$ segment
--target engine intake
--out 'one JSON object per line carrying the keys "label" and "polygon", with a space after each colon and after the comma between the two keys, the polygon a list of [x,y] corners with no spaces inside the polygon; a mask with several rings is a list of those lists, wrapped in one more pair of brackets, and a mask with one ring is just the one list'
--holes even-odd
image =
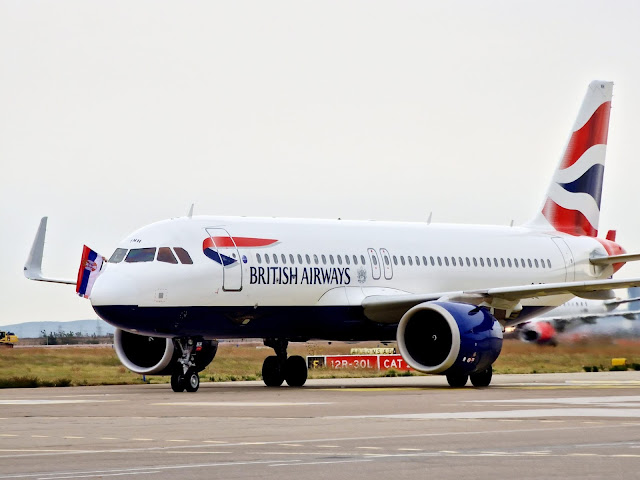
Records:
{"label": "engine intake", "polygon": [[499,355],[502,345],[502,327],[486,309],[467,304],[444,302],[425,302],[412,308],[405,313],[399,324],[397,332],[397,341],[400,352],[408,365],[421,372],[432,374],[442,374],[457,372],[470,374],[484,370],[494,363]]}
{"label": "engine intake", "polygon": [[[149,375],[169,375],[176,364],[181,352],[174,345],[173,338],[154,337],[136,334],[116,328],[114,338],[114,344],[117,356],[124,366],[135,373]],[[195,355],[195,367],[198,372],[203,370],[213,359],[217,350],[217,342],[203,339],[201,347]]]}

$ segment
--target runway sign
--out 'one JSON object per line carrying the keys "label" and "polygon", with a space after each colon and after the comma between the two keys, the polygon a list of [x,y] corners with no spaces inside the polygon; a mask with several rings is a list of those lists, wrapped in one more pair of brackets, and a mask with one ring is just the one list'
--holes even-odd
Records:
{"label": "runway sign", "polygon": [[385,355],[341,355],[309,356],[307,358],[308,369],[319,368],[325,368],[337,370],[340,369],[359,369],[392,370],[406,371],[411,369],[404,360],[401,355],[395,354],[389,354]]}

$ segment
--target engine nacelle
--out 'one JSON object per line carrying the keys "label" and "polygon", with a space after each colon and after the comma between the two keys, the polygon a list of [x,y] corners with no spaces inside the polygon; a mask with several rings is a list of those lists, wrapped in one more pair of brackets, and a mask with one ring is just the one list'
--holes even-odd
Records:
{"label": "engine nacelle", "polygon": [[557,332],[553,325],[546,321],[542,321],[532,322],[534,323],[526,323],[520,326],[519,331],[519,336],[521,340],[525,342],[536,343],[542,345],[555,345]]}
{"label": "engine nacelle", "polygon": [[[175,348],[173,339],[169,338],[144,336],[125,331],[117,328],[114,337],[114,344],[117,356],[124,366],[135,373],[147,375],[170,375],[181,354],[178,348]],[[203,340],[195,356],[195,367],[198,372],[203,370],[213,359],[217,350],[217,342]]]}
{"label": "engine nacelle", "polygon": [[404,314],[398,326],[397,341],[400,352],[407,364],[418,371],[431,374],[444,374],[456,372],[471,374],[485,370],[495,362],[501,352],[503,337],[501,325],[486,309],[467,304],[443,302],[426,302],[415,306]]}

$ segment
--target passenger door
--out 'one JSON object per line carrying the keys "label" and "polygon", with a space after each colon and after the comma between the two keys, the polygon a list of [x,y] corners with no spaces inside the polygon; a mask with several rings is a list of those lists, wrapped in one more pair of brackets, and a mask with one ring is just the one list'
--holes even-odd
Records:
{"label": "passenger door", "polygon": [[382,263],[384,271],[384,276],[386,280],[391,280],[393,276],[393,269],[390,255],[387,249],[381,247],[380,252],[382,259]]}
{"label": "passenger door", "polygon": [[371,264],[372,272],[372,279],[376,280],[380,279],[381,275],[381,271],[380,262],[378,256],[374,248],[368,248],[368,252]]}
{"label": "passenger door", "polygon": [[236,244],[232,236],[224,228],[205,228],[213,243],[213,248],[216,252],[218,257],[213,259],[221,265],[223,277],[223,290],[228,291],[238,291],[242,290],[242,264],[240,255]]}

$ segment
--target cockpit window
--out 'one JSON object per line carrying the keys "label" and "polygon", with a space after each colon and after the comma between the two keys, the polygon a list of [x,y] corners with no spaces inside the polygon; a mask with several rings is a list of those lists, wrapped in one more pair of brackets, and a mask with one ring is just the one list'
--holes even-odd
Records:
{"label": "cockpit window", "polygon": [[186,250],[182,248],[178,247],[174,247],[174,250],[179,259],[182,264],[193,264],[193,262],[190,256]]}
{"label": "cockpit window", "polygon": [[145,262],[149,262],[153,261],[155,256],[156,248],[143,248],[139,249],[131,249],[126,257],[125,262],[130,263]]}
{"label": "cockpit window", "polygon": [[119,248],[117,248],[112,255],[108,261],[110,263],[118,263],[122,261],[125,257],[127,252],[127,249]]}
{"label": "cockpit window", "polygon": [[169,247],[162,247],[158,249],[157,261],[162,262],[174,264],[177,264],[178,262]]}

